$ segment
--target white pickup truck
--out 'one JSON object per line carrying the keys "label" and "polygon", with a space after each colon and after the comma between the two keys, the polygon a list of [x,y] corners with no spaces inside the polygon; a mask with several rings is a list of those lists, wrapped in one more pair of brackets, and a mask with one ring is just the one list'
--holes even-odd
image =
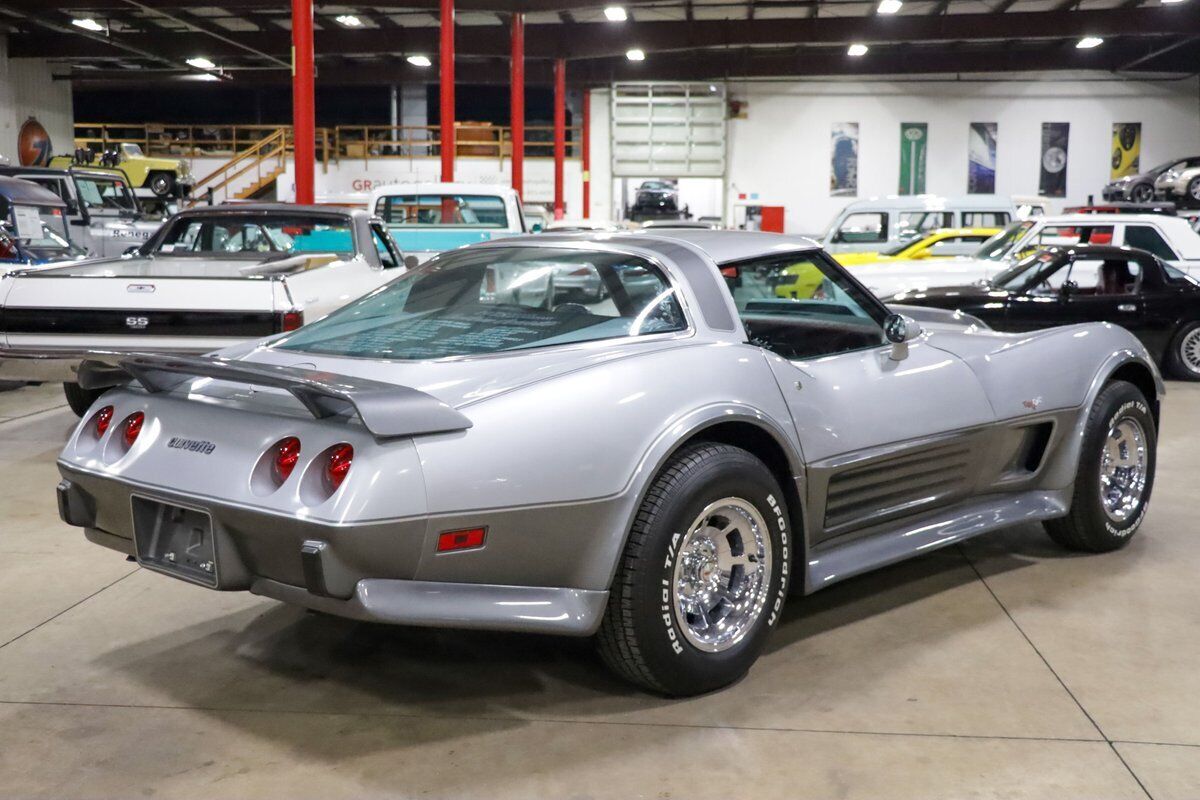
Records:
{"label": "white pickup truck", "polygon": [[198,208],[175,215],[136,253],[119,258],[84,261],[69,266],[15,271],[0,276],[0,380],[62,380],[71,409],[83,414],[96,395],[75,383],[75,370],[84,357],[114,358],[129,352],[202,353],[292,329],[320,317],[403,273],[405,261],[381,222],[362,210],[266,204],[250,204]]}
{"label": "white pickup truck", "polygon": [[1168,264],[1196,277],[1200,277],[1200,237],[1183,218],[1159,214],[1088,213],[1033,218],[1012,224],[983,244],[973,256],[943,259],[896,260],[852,267],[852,274],[880,298],[887,298],[901,292],[922,291],[931,287],[966,285],[989,279],[1021,257],[1043,247],[1081,244],[1126,246],[1152,252]]}
{"label": "white pickup truck", "polygon": [[529,232],[518,195],[511,187],[482,184],[456,183],[417,183],[387,185],[374,190],[369,201],[369,210],[382,219],[396,243],[406,254],[415,257],[420,264],[439,253],[467,245]]}

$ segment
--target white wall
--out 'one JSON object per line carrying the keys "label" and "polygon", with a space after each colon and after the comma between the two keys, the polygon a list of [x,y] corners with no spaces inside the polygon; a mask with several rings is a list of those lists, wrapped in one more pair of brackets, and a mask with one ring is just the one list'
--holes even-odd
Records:
{"label": "white wall", "polygon": [[[1061,204],[1084,202],[1089,194],[1098,195],[1109,177],[1112,122],[1142,121],[1142,167],[1147,167],[1176,156],[1200,152],[1200,79],[1183,81],[1135,82],[1107,80],[1055,80],[900,82],[729,82],[728,96],[747,102],[747,119],[729,121],[726,220],[740,194],[757,195],[763,204],[786,206],[785,227],[789,233],[819,232],[851,198],[829,196],[830,128],[834,122],[859,122],[859,198],[896,193],[899,184],[900,122],[926,122],[929,127],[926,191],[947,196],[966,193],[968,127],[971,122],[998,122],[996,191],[1000,194],[1037,194],[1042,122],[1070,122],[1067,196]],[[610,217],[620,184],[611,178],[607,92],[592,92],[593,216]]]}
{"label": "white wall", "polygon": [[7,37],[0,35],[0,154],[17,164],[17,137],[21,126],[30,115],[36,117],[49,134],[55,153],[70,153],[74,150],[72,99],[70,81],[53,81],[49,63],[42,59],[9,59]]}
{"label": "white wall", "polygon": [[829,196],[830,128],[834,122],[859,122],[859,198],[897,193],[901,122],[928,122],[927,192],[958,196],[966,192],[968,126],[974,121],[998,123],[996,190],[998,194],[1037,194],[1039,175],[1041,126],[1043,122],[1070,122],[1066,203],[1084,202],[1091,193],[1097,197],[1109,178],[1112,122],[1143,122],[1141,163],[1144,168],[1200,149],[1200,84],[1194,79],[1173,82],[1053,81],[898,83],[730,83],[730,97],[748,101],[748,119],[730,121],[730,201],[742,193],[758,193],[764,204],[784,204],[786,231],[793,233],[821,231],[848,200]]}

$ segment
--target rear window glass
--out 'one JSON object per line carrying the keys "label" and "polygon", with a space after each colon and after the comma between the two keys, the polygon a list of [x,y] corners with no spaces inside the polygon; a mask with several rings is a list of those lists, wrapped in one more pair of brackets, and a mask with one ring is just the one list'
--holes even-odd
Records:
{"label": "rear window glass", "polygon": [[467,251],[440,257],[404,274],[386,286],[279,341],[279,348],[322,354],[405,360],[428,359],[482,354],[685,330],[685,319],[674,288],[657,268],[641,258],[619,254],[544,248],[513,247]]}
{"label": "rear window glass", "polygon": [[390,225],[483,227],[488,228],[509,228],[509,223],[504,198],[492,195],[397,195],[379,198],[374,212]]}

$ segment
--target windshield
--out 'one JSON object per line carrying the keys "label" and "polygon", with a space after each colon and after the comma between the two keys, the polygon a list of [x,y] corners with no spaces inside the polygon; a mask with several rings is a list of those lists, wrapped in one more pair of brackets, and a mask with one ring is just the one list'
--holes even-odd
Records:
{"label": "windshield", "polygon": [[119,178],[76,175],[75,182],[80,201],[89,212],[103,214],[135,214],[137,210],[136,201],[126,182]]}
{"label": "windshield", "polygon": [[121,145],[121,153],[127,158],[143,157],[143,151],[139,144],[133,143],[125,143]]}
{"label": "windshield", "polygon": [[70,242],[62,209],[48,206],[13,205],[9,219],[3,223],[3,239],[0,243],[0,260],[14,260],[20,258],[16,246],[17,241],[25,255],[36,261],[58,260],[85,256],[86,250]]}
{"label": "windshield", "polygon": [[436,259],[406,273],[384,287],[285,338],[276,345],[282,349],[343,356],[408,360],[474,355],[686,330],[686,323],[674,289],[658,269],[645,260],[627,255],[550,248],[514,247],[467,251]]}
{"label": "windshield", "polygon": [[178,217],[168,223],[153,252],[178,256],[235,257],[251,256],[257,258],[274,255],[281,257],[304,253],[330,253],[349,257],[356,252],[350,218],[331,216],[222,214],[224,215]]}
{"label": "windshield", "polygon": [[1018,261],[1013,265],[998,273],[992,278],[991,283],[994,287],[1015,290],[1022,289],[1039,272],[1043,270],[1058,259],[1059,254],[1052,251],[1039,251]]}
{"label": "windshield", "polygon": [[377,201],[375,213],[390,225],[451,227],[456,226],[506,229],[510,227],[504,200],[501,196],[481,195],[396,195],[383,197]]}
{"label": "windshield", "polygon": [[1013,223],[984,242],[977,251],[973,254],[972,258],[998,261],[1003,260],[1016,242],[1034,225],[1033,221],[1028,220]]}

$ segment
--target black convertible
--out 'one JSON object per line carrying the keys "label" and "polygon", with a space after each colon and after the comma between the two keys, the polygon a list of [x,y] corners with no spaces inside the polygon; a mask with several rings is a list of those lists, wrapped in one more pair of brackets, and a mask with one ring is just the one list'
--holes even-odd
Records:
{"label": "black convertible", "polygon": [[899,293],[886,302],[960,310],[981,319],[996,330],[1018,332],[1085,322],[1105,321],[1121,325],[1139,338],[1167,371],[1182,379],[1200,381],[1200,283],[1146,251],[1113,246],[1075,246],[1046,248],[1023,259],[986,282],[978,285],[930,288],[924,291]]}

